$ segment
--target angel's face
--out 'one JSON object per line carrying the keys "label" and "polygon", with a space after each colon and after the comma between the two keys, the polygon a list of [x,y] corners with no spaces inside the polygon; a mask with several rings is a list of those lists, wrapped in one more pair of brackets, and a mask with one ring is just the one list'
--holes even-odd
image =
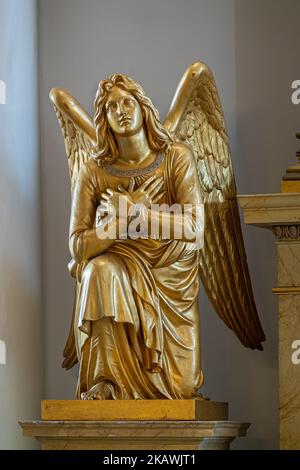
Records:
{"label": "angel's face", "polygon": [[112,130],[116,135],[123,136],[130,136],[135,134],[143,127],[143,117],[141,107],[135,97],[128,92],[116,86],[114,86],[110,92],[106,104],[106,113],[108,122]]}

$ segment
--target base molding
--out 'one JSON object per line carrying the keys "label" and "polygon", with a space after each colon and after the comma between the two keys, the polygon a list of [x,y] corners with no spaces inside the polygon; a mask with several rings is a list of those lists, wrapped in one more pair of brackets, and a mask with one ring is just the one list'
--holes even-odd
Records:
{"label": "base molding", "polygon": [[250,424],[234,421],[122,421],[41,421],[20,421],[24,436],[35,437],[41,444],[42,450],[225,450],[229,449],[230,443],[237,437],[245,437]]}

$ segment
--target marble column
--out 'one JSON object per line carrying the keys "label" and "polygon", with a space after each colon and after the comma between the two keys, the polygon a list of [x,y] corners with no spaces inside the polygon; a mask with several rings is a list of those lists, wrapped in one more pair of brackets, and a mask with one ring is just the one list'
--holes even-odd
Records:
{"label": "marble column", "polygon": [[277,249],[277,286],[272,290],[278,297],[279,339],[278,349],[279,353],[279,383],[280,449],[300,449],[300,193],[274,193],[276,194],[251,195],[239,196],[238,200],[243,211],[245,223],[272,230],[275,236],[275,241]]}

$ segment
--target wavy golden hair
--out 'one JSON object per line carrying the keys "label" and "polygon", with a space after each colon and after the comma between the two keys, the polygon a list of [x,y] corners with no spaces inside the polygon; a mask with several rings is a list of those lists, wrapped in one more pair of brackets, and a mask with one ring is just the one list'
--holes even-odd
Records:
{"label": "wavy golden hair", "polygon": [[149,144],[151,149],[160,151],[165,150],[167,146],[173,142],[171,135],[163,126],[160,121],[159,114],[151,101],[146,95],[142,87],[127,75],[119,74],[113,74],[108,79],[100,81],[94,103],[95,114],[94,119],[97,140],[95,152],[93,156],[96,159],[103,165],[116,161],[119,155],[117,143],[114,135],[110,127],[107,119],[105,106],[110,92],[115,85],[134,96],[141,108],[145,125],[145,129]]}

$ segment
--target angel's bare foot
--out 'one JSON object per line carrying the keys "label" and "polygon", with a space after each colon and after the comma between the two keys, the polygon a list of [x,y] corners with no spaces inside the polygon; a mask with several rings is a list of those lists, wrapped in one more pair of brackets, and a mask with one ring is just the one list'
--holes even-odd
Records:
{"label": "angel's bare foot", "polygon": [[81,399],[84,400],[104,400],[112,398],[112,392],[110,387],[109,384],[104,381],[103,381],[99,383],[90,388],[87,392],[83,392],[81,395]]}

